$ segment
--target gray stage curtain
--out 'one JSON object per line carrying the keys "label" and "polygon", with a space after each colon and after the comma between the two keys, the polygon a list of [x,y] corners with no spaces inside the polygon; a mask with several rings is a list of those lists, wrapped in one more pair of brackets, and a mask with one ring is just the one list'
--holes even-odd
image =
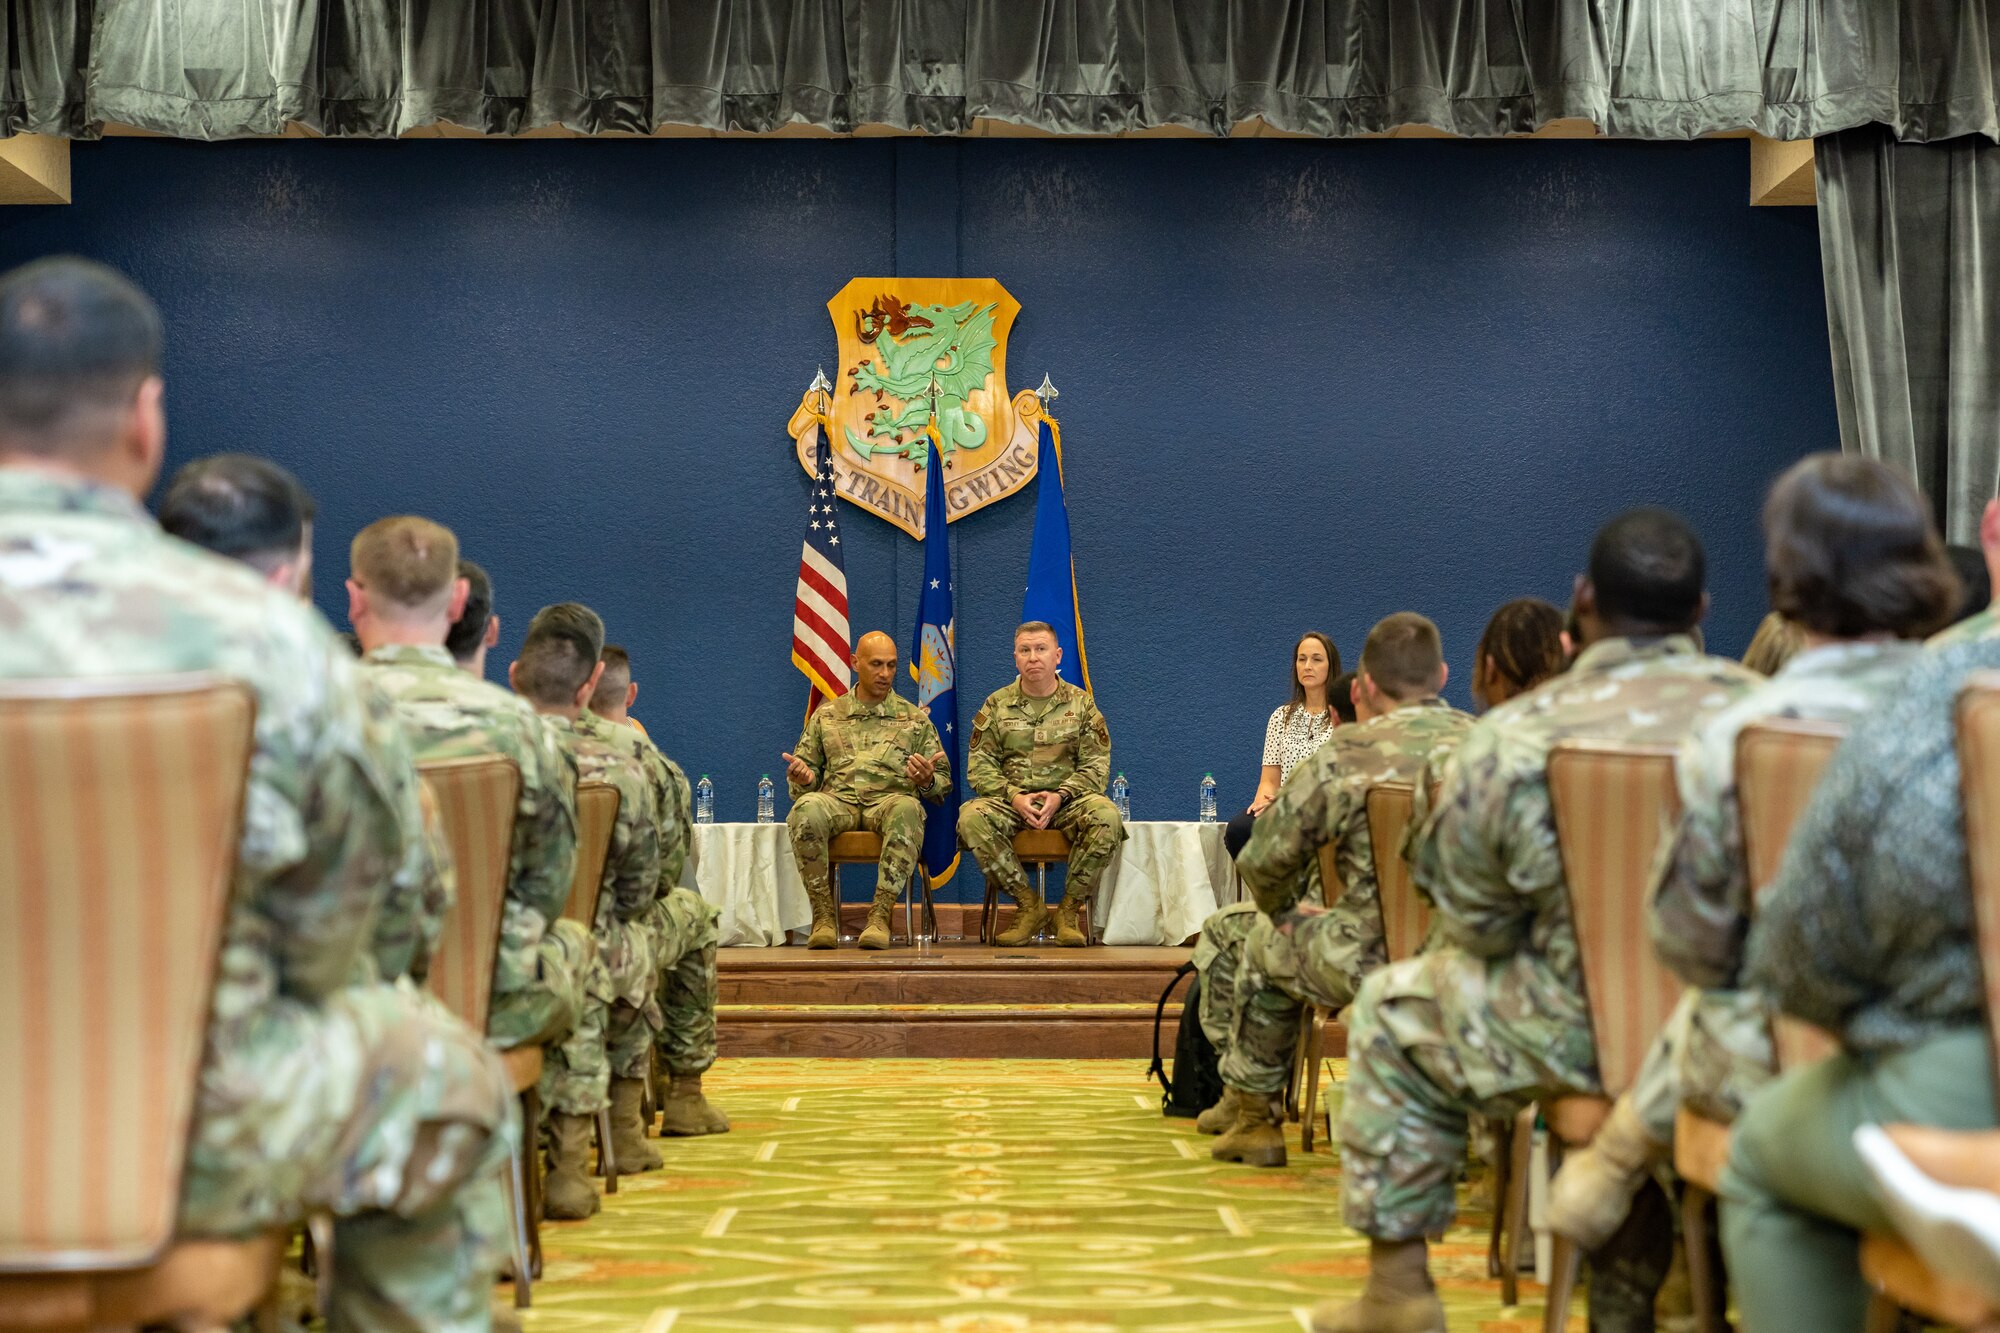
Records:
{"label": "gray stage curtain", "polygon": [[1927,144],[1896,143],[1881,127],[1864,127],[1819,140],[1816,149],[1821,240],[1836,398],[1843,447],[1879,458],[1906,471],[1930,500],[1942,529],[1953,543],[1976,544],[1979,516],[1987,500],[2000,492],[2000,147],[1980,135]]}
{"label": "gray stage curtain", "polygon": [[275,132],[290,120],[327,134],[388,135],[446,120],[500,133],[542,126],[647,132],[663,124],[768,131],[794,122],[838,132],[871,123],[950,134],[988,117],[1057,132],[1099,132],[1179,125],[1219,134],[1253,116],[1294,133],[1337,137],[1419,122],[1471,136],[1528,130],[1554,117],[1589,117],[1611,135],[1673,139],[1744,126],[1789,139],[1880,123],[1908,142],[1997,132],[1989,0],[1261,0],[95,0],[0,0],[8,9],[4,130],[87,135],[106,119],[195,139]]}

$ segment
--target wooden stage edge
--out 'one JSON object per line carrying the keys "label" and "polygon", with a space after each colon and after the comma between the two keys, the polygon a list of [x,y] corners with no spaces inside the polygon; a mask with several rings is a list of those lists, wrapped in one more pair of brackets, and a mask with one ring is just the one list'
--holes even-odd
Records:
{"label": "wooden stage edge", "polygon": [[[916,950],[900,942],[888,950],[863,952],[850,943],[828,952],[793,946],[718,950],[718,1038],[722,1057],[1104,1058],[1147,1059],[1152,1049],[1155,1007],[1162,991],[1193,951],[1185,947],[1004,948],[950,941]],[[1162,1018],[1161,1046],[1170,1059],[1188,982],[1180,983]],[[1327,1053],[1338,1056],[1345,1044],[1336,1033]]]}

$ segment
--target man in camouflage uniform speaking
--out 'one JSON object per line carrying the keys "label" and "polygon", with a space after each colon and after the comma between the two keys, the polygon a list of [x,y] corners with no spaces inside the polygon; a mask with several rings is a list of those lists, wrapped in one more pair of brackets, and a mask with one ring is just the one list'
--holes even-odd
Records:
{"label": "man in camouflage uniform speaking", "polygon": [[517,765],[521,781],[487,1034],[500,1048],[559,1041],[573,1029],[581,1014],[583,976],[592,948],[588,930],[560,919],[571,886],[576,849],[575,764],[528,703],[459,669],[444,644],[467,596],[468,584],[457,575],[458,543],[449,529],[418,516],[379,519],[355,536],[350,554],[349,616],[365,650],[364,669],[392,702],[418,761],[500,754]]}
{"label": "man in camouflage uniform speaking", "polygon": [[249,1235],[326,1209],[337,1217],[330,1329],[478,1332],[490,1327],[489,1294],[508,1230],[499,1172],[516,1131],[505,1074],[480,1037],[405,985],[354,979],[370,970],[371,924],[405,848],[350,654],[321,618],[290,592],[267,586],[257,572],[163,535],[137,503],[155,481],[164,448],[159,314],[139,291],[109,269],[69,259],[41,261],[0,278],[0,625],[0,679],[96,678],[206,670],[243,682],[256,696],[254,747],[242,830],[184,1166],[178,1230],[183,1237]]}
{"label": "man in camouflage uniform speaking", "polygon": [[[1351,1002],[1361,979],[1387,961],[1366,803],[1369,788],[1388,781],[1415,782],[1426,762],[1438,760],[1456,747],[1473,720],[1438,697],[1448,675],[1436,626],[1421,615],[1401,611],[1375,625],[1364,646],[1354,689],[1357,723],[1335,729],[1323,746],[1295,772],[1260,818],[1236,865],[1256,907],[1248,931],[1237,935],[1232,1029],[1220,1050],[1224,1096],[1203,1128],[1224,1134],[1211,1153],[1217,1159],[1271,1167],[1286,1163],[1284,1139],[1271,1103],[1287,1084],[1302,1004],[1310,1001],[1337,1013]],[[1332,845],[1339,873],[1338,898],[1322,907],[1303,901],[1303,888],[1322,846]]]}
{"label": "man in camouflage uniform speaking", "polygon": [[1029,621],[1015,632],[1014,653],[1019,679],[990,695],[976,715],[967,757],[968,783],[977,796],[960,810],[959,839],[973,851],[987,877],[1016,901],[1019,908],[1013,924],[994,941],[1010,948],[1031,939],[1048,922],[1048,908],[1028,881],[1011,841],[1022,828],[1061,830],[1071,844],[1065,895],[1057,911],[1057,943],[1074,948],[1088,943],[1077,922],[1125,833],[1116,807],[1103,793],[1110,774],[1110,742],[1107,727],[1090,694],[1058,677],[1062,654],[1050,625]]}
{"label": "man in camouflage uniform speaking", "polygon": [[838,906],[829,859],[829,843],[836,834],[865,829],[882,840],[874,899],[858,945],[865,949],[885,949],[890,941],[890,913],[896,898],[912,872],[924,838],[925,816],[918,797],[936,802],[951,790],[949,764],[935,727],[925,713],[893,692],[897,661],[896,645],[886,634],[876,631],[862,635],[853,658],[857,684],[848,694],[822,704],[808,720],[794,753],[783,753],[793,804],[785,823],[812,908],[813,922],[808,948],[836,947]]}
{"label": "man in camouflage uniform speaking", "polygon": [[[1427,1270],[1426,1237],[1443,1233],[1454,1214],[1453,1182],[1466,1153],[1469,1116],[1510,1117],[1535,1097],[1601,1091],[1546,775],[1551,746],[1566,738],[1674,744],[1760,679],[1737,664],[1701,654],[1688,632],[1706,611],[1703,552],[1694,532],[1667,510],[1640,509],[1619,516],[1598,533],[1574,599],[1585,648],[1566,675],[1491,711],[1471,728],[1445,771],[1438,802],[1414,838],[1410,858],[1416,883],[1432,897],[1442,948],[1378,970],[1364,981],[1348,1015],[1349,1077],[1340,1119],[1345,1221],[1371,1239],[1369,1279],[1358,1302],[1315,1310],[1312,1326],[1323,1333],[1443,1332],[1446,1323]],[[1670,1219],[1658,1189],[1593,1260],[1592,1323],[1598,1330],[1652,1328],[1652,1301],[1671,1254]]]}

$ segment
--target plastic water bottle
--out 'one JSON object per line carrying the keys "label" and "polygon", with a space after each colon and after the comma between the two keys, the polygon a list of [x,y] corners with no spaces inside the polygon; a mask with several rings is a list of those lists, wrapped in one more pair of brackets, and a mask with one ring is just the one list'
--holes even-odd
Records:
{"label": "plastic water bottle", "polygon": [[1215,823],[1217,819],[1217,789],[1212,774],[1205,774],[1199,787],[1199,814],[1200,822],[1207,824]]}
{"label": "plastic water bottle", "polygon": [[1130,787],[1125,775],[1121,772],[1116,777],[1111,786],[1111,797],[1122,821],[1130,821]]}
{"label": "plastic water bottle", "polygon": [[765,773],[760,780],[757,790],[757,822],[761,824],[770,824],[775,822],[775,787],[769,775]]}
{"label": "plastic water bottle", "polygon": [[714,820],[714,786],[708,775],[703,774],[695,787],[694,816],[696,824],[712,824]]}

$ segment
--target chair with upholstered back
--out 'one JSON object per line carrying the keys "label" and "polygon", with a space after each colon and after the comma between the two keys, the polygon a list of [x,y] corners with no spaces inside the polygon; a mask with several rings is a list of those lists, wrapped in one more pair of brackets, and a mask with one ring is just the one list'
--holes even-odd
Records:
{"label": "chair with upholstered back", "polygon": [[[421,762],[417,767],[437,806],[456,870],[457,894],[431,961],[428,982],[442,1003],[477,1032],[486,1033],[512,856],[513,833],[522,782],[514,762],[497,754]],[[515,1304],[527,1306],[538,1250],[539,1155],[517,1147],[512,1165],[516,1237]],[[545,1056],[540,1045],[501,1051],[512,1085],[524,1102],[524,1138],[532,1144],[539,1119],[538,1085]]]}
{"label": "chair with upholstered back", "polygon": [[[1973,922],[1984,987],[1986,1018],[1996,1071],[2000,1069],[2000,672],[1982,671],[1970,675],[1960,693],[1955,716]],[[2000,1311],[1979,1289],[1936,1273],[1898,1236],[1871,1233],[1863,1238],[1860,1253],[1861,1272],[1879,1293],[1869,1316],[1869,1329],[1899,1328],[1901,1310],[1913,1311],[1927,1320],[1961,1328],[1988,1327]]]}
{"label": "chair with upholstered back", "polygon": [[[576,795],[578,833],[576,863],[571,889],[562,916],[594,931],[611,844],[615,834],[621,799],[617,788],[609,782],[595,780],[580,782]],[[606,1194],[618,1193],[618,1176],[608,1110],[600,1110],[595,1117],[600,1174],[606,1181]]]}
{"label": "chair with upholstered back", "polygon": [[275,1279],[283,1233],[229,1241],[176,1238],[181,1182],[239,844],[256,709],[249,689],[213,674],[174,677],[0,682],[0,1070],[0,1328],[89,1327],[176,1321],[225,1325],[256,1305]]}
{"label": "chair with upholstered back", "polygon": [[[1738,736],[1734,758],[1736,790],[1744,844],[1746,876],[1753,905],[1775,878],[1792,830],[1846,730],[1845,724],[1820,720],[1772,718],[1747,725]],[[1683,1104],[1677,1113],[1674,1146],[1675,1170],[1684,1182],[1681,1204],[1691,1292],[1700,1333],[1721,1333],[1726,1327],[1726,1295],[1721,1273],[1715,1268],[1711,1218],[1721,1170],[1729,1155],[1730,1127]],[[1781,1017],[1774,1021],[1774,1039],[1781,1069],[1816,1059],[1832,1047],[1831,1037],[1805,1024]]]}
{"label": "chair with upholstered back", "polygon": [[[905,938],[913,944],[920,939],[936,940],[937,936],[935,912],[927,876],[923,868],[920,848],[918,859],[913,863],[910,877],[904,886],[904,904]],[[838,867],[849,864],[879,865],[882,849],[880,836],[866,830],[836,834],[829,843],[829,859],[837,910],[839,903]],[[925,925],[919,929],[915,912],[918,893],[922,898]]]}
{"label": "chair with upholstered back", "polygon": [[[1608,1114],[1612,1099],[1634,1083],[1651,1045],[1676,1007],[1684,987],[1653,950],[1648,919],[1650,877],[1661,836],[1679,813],[1674,746],[1571,739],[1551,747],[1547,779],[1603,1095],[1559,1096],[1543,1106],[1554,1139],[1567,1148],[1586,1145]],[[1573,1242],[1556,1237],[1544,1326],[1552,1331],[1564,1329],[1581,1257]]]}

